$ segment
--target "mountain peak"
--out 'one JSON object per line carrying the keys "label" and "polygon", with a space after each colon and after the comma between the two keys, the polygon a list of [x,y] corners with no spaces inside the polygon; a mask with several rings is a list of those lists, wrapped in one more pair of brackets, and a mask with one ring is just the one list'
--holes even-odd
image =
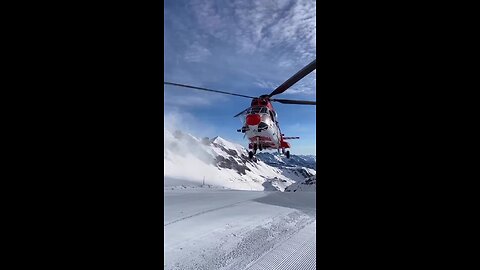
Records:
{"label": "mountain peak", "polygon": [[[290,160],[289,164],[281,161],[286,158],[275,153],[257,153],[258,158],[253,161],[248,159],[247,149],[243,146],[218,136],[211,138],[196,139],[193,135],[178,130],[171,136],[165,136],[166,150],[164,154],[165,168],[165,176],[177,179],[186,179],[190,181],[201,183],[206,179],[211,184],[235,189],[262,190],[273,188],[277,190],[284,191],[286,187],[295,182],[304,182],[305,178],[315,175],[315,164],[307,164],[301,160]],[[313,169],[305,168],[310,165]]]}
{"label": "mountain peak", "polygon": [[225,141],[222,137],[218,136],[216,136],[210,140],[213,142],[218,142]]}
{"label": "mountain peak", "polygon": [[211,142],[214,143],[215,143],[226,148],[231,149],[239,150],[239,151],[244,148],[244,147],[236,143],[231,142],[219,136],[215,136],[217,137],[212,138]]}

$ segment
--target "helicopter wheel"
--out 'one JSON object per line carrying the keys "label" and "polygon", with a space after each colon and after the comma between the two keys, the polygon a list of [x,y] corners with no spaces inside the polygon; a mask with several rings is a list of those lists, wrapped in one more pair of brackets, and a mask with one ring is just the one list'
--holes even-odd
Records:
{"label": "helicopter wheel", "polygon": [[257,144],[254,144],[253,147],[253,154],[255,154],[257,150]]}
{"label": "helicopter wheel", "polygon": [[288,160],[290,157],[290,151],[286,151],[286,152],[285,154]]}
{"label": "helicopter wheel", "polygon": [[248,155],[249,153],[249,159],[251,160],[253,157],[254,153],[251,151],[249,151]]}
{"label": "helicopter wheel", "polygon": [[259,151],[260,151],[264,150],[262,149],[262,145],[260,143],[258,147]]}

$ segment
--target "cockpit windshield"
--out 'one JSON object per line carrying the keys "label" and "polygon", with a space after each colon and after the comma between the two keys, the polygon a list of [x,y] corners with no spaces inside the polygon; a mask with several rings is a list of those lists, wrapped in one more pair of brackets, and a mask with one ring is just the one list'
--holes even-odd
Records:
{"label": "cockpit windshield", "polygon": [[268,111],[266,107],[253,107],[247,110],[247,114],[253,114],[264,113],[268,113]]}

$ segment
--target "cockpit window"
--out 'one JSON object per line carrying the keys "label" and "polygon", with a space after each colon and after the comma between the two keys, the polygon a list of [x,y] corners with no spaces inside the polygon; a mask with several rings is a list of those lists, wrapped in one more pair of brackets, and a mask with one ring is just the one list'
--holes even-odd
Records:
{"label": "cockpit window", "polygon": [[248,110],[247,109],[247,114],[253,114],[264,113],[268,113],[268,111],[266,107],[253,107]]}
{"label": "cockpit window", "polygon": [[247,112],[249,114],[255,114],[260,112],[260,107],[252,107],[254,108],[250,108]]}

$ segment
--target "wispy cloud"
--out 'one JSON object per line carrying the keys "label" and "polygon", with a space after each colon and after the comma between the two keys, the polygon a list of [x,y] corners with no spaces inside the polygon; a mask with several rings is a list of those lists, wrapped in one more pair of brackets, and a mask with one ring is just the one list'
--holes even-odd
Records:
{"label": "wispy cloud", "polygon": [[[316,79],[316,74],[310,74],[295,84],[282,94],[290,95],[295,94],[316,95],[316,87],[315,83]],[[254,84],[262,89],[273,91],[273,89],[277,88],[283,81],[275,83],[270,81],[261,80],[257,80]]]}
{"label": "wispy cloud", "polygon": [[218,132],[214,126],[202,120],[190,113],[176,109],[170,109],[164,113],[164,130],[169,130],[167,131],[173,132],[177,130],[190,133],[195,136],[205,136],[209,134],[215,134]]}
{"label": "wispy cloud", "polygon": [[211,52],[206,48],[200,45],[201,44],[197,41],[195,42],[189,46],[185,54],[185,60],[188,62],[203,62],[208,59],[208,58],[211,54]]}
{"label": "wispy cloud", "polygon": [[[168,0],[166,4],[165,19],[169,34],[165,36],[169,50],[165,54],[165,80],[233,91],[246,94],[256,95],[275,88],[316,57],[316,7],[315,0],[239,0],[221,1],[199,0]],[[285,92],[286,95],[300,94],[305,95],[315,95],[315,74],[310,74]]]}
{"label": "wispy cloud", "polygon": [[261,89],[269,91],[274,91],[272,90],[279,86],[275,84],[274,83],[262,80],[259,80],[254,84],[260,87]]}
{"label": "wispy cloud", "polygon": [[194,0],[190,5],[199,28],[211,36],[234,45],[239,53],[251,53],[268,50],[277,47],[289,47],[302,58],[311,59],[316,55],[316,5],[314,0],[280,1],[269,1],[243,0],[223,2],[217,2],[206,0]]}

